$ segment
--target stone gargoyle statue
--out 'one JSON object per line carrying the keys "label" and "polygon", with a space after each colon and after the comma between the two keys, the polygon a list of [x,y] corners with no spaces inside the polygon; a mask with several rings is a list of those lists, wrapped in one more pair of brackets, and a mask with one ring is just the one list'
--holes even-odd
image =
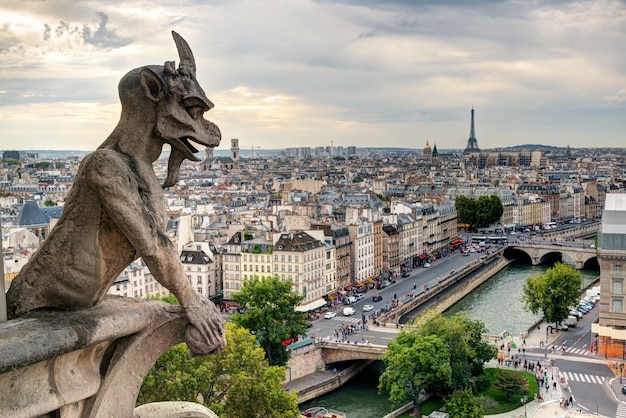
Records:
{"label": "stone gargoyle statue", "polygon": [[[163,66],[151,65],[132,70],[121,79],[118,87],[122,108],[120,120],[114,130],[98,149],[83,159],[59,220],[39,249],[13,280],[7,294],[8,317],[12,319],[37,309],[79,310],[99,305],[118,276],[132,261],[142,257],[154,277],[177,297],[190,323],[186,332],[186,339],[192,355],[204,355],[219,351],[225,346],[224,324],[219,311],[213,303],[193,289],[183,271],[177,250],[165,233],[167,219],[163,188],[176,184],[182,162],[186,159],[198,161],[191,141],[209,147],[217,147],[222,139],[219,127],[203,118],[203,114],[214,106],[196,80],[196,64],[190,47],[178,33],[172,32],[180,60],[178,69],[173,61],[166,61]],[[161,185],[151,165],[158,159],[165,144],[171,145],[166,181]]]}

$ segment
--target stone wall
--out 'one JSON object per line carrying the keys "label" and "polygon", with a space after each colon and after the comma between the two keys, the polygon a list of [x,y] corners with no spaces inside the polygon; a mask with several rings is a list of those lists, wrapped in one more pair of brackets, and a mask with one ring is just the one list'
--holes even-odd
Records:
{"label": "stone wall", "polygon": [[322,351],[318,344],[311,344],[292,351],[287,366],[287,377],[288,381],[294,380],[310,374],[312,374],[319,370],[323,370],[326,366],[322,357]]}
{"label": "stone wall", "polygon": [[17,319],[0,324],[0,417],[26,417],[53,416],[57,418],[102,417],[133,417],[138,392],[148,371],[164,351],[183,340],[188,321],[180,308],[161,302],[108,296],[103,303],[93,308],[73,312],[35,311]]}

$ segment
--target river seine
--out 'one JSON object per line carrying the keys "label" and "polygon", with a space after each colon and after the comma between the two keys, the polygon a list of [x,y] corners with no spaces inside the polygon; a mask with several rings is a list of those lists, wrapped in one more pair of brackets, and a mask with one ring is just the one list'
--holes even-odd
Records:
{"label": "river seine", "polygon": [[[548,267],[544,265],[536,266],[525,264],[514,263],[501,271],[480,286],[476,290],[449,309],[445,314],[451,314],[461,311],[467,311],[470,318],[483,321],[491,334],[498,334],[504,330],[508,331],[513,335],[518,335],[536,322],[540,318],[524,310],[521,300],[522,286],[526,278],[545,273]],[[378,378],[383,366],[381,362],[377,362],[352,379],[341,388],[301,405],[301,410],[313,406],[323,406],[347,413],[348,418],[381,418],[399,406],[391,403],[386,395],[379,395],[377,390]],[[583,286],[586,287],[599,276],[599,270],[580,270],[583,280]]]}

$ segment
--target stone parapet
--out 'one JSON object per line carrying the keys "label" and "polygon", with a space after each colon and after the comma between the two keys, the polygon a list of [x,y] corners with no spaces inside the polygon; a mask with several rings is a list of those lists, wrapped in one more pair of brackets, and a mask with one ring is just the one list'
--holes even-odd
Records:
{"label": "stone parapet", "polygon": [[0,417],[33,417],[47,415],[63,418],[86,417],[133,417],[138,392],[145,376],[162,353],[170,347],[183,341],[188,322],[180,307],[160,302],[117,297],[106,297],[103,303],[93,308],[71,312],[49,311],[34,311],[20,318],[0,324],[0,396]]}

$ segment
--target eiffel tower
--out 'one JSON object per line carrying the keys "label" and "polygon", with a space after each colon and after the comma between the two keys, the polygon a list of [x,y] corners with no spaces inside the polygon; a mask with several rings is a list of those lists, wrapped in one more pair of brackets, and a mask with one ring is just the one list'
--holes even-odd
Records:
{"label": "eiffel tower", "polygon": [[471,113],[471,123],[470,136],[468,140],[467,145],[464,151],[465,156],[466,155],[470,153],[476,152],[480,152],[480,148],[478,146],[477,140],[475,136],[474,121],[474,110],[472,106]]}

